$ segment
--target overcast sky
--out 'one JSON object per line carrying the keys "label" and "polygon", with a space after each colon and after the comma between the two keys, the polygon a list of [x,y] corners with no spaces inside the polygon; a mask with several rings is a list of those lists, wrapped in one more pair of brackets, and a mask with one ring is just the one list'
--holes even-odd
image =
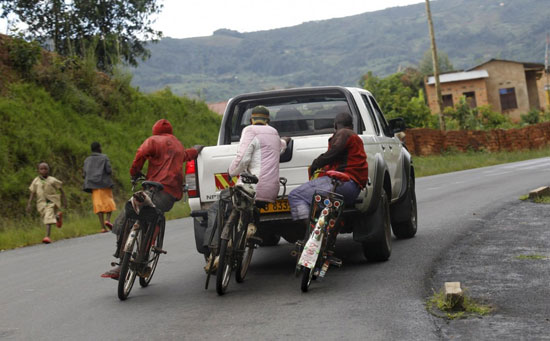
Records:
{"label": "overcast sky", "polygon": [[[189,1],[182,0],[160,0],[165,5],[162,13],[158,16],[154,28],[163,31],[164,37],[182,38],[204,36],[210,36],[216,29],[225,28],[245,32],[250,32],[297,25],[308,21],[328,19],[348,16],[398,6],[404,6],[417,3],[423,3],[424,0],[272,0],[196,0]],[[6,33],[6,24],[5,20],[0,20],[0,33]]]}
{"label": "overcast sky", "polygon": [[404,6],[424,2],[424,0],[273,0],[212,0],[192,1],[172,0],[164,0],[164,9],[154,26],[163,32],[165,37],[181,38],[203,36],[208,36],[221,27],[242,32],[250,32],[298,25],[304,22],[342,17],[398,6]]}

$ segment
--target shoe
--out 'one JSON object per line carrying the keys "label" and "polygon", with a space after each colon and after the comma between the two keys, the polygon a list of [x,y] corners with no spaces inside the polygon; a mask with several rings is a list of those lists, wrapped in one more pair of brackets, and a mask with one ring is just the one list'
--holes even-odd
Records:
{"label": "shoe", "polygon": [[104,224],[108,229],[108,230],[112,230],[113,226],[113,224],[109,221],[105,221]]}
{"label": "shoe", "polygon": [[42,241],[42,243],[47,244],[51,243],[51,239],[48,237],[44,237]]}
{"label": "shoe", "polygon": [[103,233],[105,233],[109,231],[105,228],[102,228],[100,232]]}
{"label": "shoe", "polygon": [[115,280],[117,280],[119,279],[120,271],[120,266],[117,266],[106,272],[101,275],[102,278],[111,278]]}
{"label": "shoe", "polygon": [[63,227],[62,226],[62,218],[63,214],[62,212],[58,212],[56,215],[56,226],[59,228]]}
{"label": "shoe", "polygon": [[219,261],[219,256],[216,256],[214,260],[211,268],[210,269],[211,259],[212,255],[210,255],[207,260],[207,262],[204,268],[204,269],[207,274],[210,272],[212,274],[216,273]]}

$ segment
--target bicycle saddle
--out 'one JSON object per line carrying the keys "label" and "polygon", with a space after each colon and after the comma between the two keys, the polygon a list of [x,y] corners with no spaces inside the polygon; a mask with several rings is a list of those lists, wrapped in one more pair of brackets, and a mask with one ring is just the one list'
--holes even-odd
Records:
{"label": "bicycle saddle", "polygon": [[243,183],[251,184],[255,184],[258,183],[258,179],[256,176],[246,172],[244,172],[240,174],[240,179],[241,179]]}
{"label": "bicycle saddle", "polygon": [[346,182],[351,180],[350,176],[348,174],[332,170],[330,170],[326,172],[327,176],[334,178],[343,182]]}
{"label": "bicycle saddle", "polygon": [[161,183],[156,182],[152,181],[145,181],[142,183],[142,187],[145,189],[149,187],[153,187],[154,188],[158,191],[162,191],[164,187]]}

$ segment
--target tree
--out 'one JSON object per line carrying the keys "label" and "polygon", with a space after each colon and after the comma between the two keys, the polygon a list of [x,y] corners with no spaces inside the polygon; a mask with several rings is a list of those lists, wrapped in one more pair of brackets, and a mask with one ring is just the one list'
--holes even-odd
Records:
{"label": "tree", "polygon": [[101,70],[108,71],[121,60],[136,67],[138,59],[146,60],[150,54],[146,47],[146,41],[157,41],[163,33],[150,28],[154,21],[151,17],[161,11],[162,5],[156,0],[75,0],[71,1],[59,0],[0,0],[3,11],[1,16],[5,18],[10,14],[15,14],[21,22],[27,25],[25,32],[28,39],[35,39],[44,44],[51,39],[55,51],[63,56],[72,55],[85,56],[92,49],[97,59],[97,65]]}
{"label": "tree", "polygon": [[[433,75],[433,68],[432,53],[430,49],[427,49],[419,63],[418,70],[424,75]],[[447,54],[444,52],[437,50],[438,57],[439,69],[440,72],[446,72],[453,71],[454,68]]]}
{"label": "tree", "polygon": [[417,70],[409,68],[402,72],[396,73],[384,78],[380,78],[375,76],[370,72],[363,76],[360,85],[371,92],[377,99],[385,116],[389,119],[400,117],[404,118],[408,128],[425,127],[431,127],[435,126],[434,121],[435,116],[432,116],[430,110],[424,101],[421,79]]}

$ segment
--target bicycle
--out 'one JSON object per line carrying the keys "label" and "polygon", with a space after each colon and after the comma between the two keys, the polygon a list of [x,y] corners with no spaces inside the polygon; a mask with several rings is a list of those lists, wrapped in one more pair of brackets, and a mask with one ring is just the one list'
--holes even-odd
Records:
{"label": "bicycle", "polygon": [[160,255],[168,253],[162,249],[165,226],[165,220],[163,212],[154,206],[153,201],[155,194],[163,190],[163,185],[159,183],[151,181],[144,181],[142,177],[132,181],[132,190],[133,192],[138,181],[142,181],[142,190],[134,193],[132,197],[126,204],[127,218],[124,225],[125,241],[123,241],[121,269],[118,282],[118,296],[120,300],[126,300],[132,289],[136,276],[139,277],[139,282],[141,287],[147,287],[151,280],[156,269]]}
{"label": "bicycle", "polygon": [[336,239],[342,224],[340,224],[344,206],[344,200],[343,196],[335,192],[339,185],[350,180],[350,178],[347,174],[335,171],[328,171],[327,176],[331,177],[332,191],[316,191],[313,196],[310,211],[308,228],[305,235],[305,239],[296,242],[296,249],[297,261],[295,273],[298,277],[302,272],[301,287],[302,292],[307,292],[313,279],[325,277],[327,271],[330,265],[341,266],[342,262],[333,256]]}
{"label": "bicycle", "polygon": [[[217,217],[217,226],[222,228],[217,246],[211,244],[215,234],[215,231],[211,234],[209,243],[212,254],[210,258],[210,262],[209,267],[211,270],[217,253],[218,257],[218,265],[216,273],[216,290],[218,295],[222,295],[226,292],[233,270],[235,270],[235,278],[238,283],[243,283],[248,270],[254,250],[262,241],[259,237],[254,236],[256,231],[251,229],[251,222],[254,222],[254,226],[259,226],[259,213],[258,208],[262,207],[264,203],[259,203],[255,201],[255,190],[252,185],[258,183],[258,178],[251,174],[243,173],[239,176],[243,184],[239,184],[229,188],[229,196],[231,200],[232,206],[231,212],[225,221],[224,215],[227,205],[221,199]],[[286,191],[286,178],[280,178],[279,181],[284,187],[282,198]],[[208,272],[206,281],[205,290],[208,286],[211,272]]]}

